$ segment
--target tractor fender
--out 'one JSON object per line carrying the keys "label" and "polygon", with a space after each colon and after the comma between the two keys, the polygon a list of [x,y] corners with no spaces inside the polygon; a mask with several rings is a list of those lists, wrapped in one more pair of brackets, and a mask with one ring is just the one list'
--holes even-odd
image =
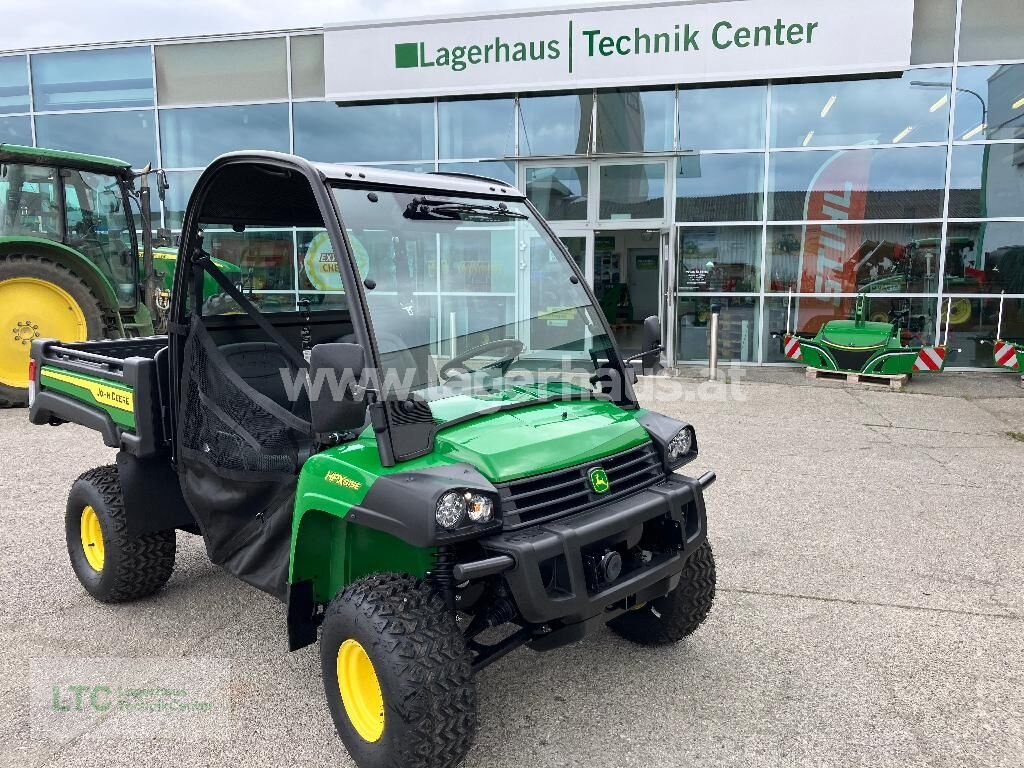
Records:
{"label": "tractor fender", "polygon": [[0,238],[0,260],[14,254],[46,258],[65,267],[88,285],[94,295],[99,299],[102,311],[116,320],[118,334],[124,336],[119,313],[119,306],[115,289],[99,269],[79,252],[61,243],[43,238],[19,236],[15,238]]}

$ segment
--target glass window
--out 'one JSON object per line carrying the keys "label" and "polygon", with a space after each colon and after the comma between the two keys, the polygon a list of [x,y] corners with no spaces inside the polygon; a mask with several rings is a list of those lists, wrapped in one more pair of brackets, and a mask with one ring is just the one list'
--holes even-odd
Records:
{"label": "glass window", "polygon": [[434,143],[434,111],[432,102],[408,102],[388,104],[342,105],[332,102],[305,102],[293,104],[293,113],[296,153],[312,160],[326,162],[380,162],[410,160],[433,160],[435,154]]}
{"label": "glass window", "polygon": [[124,205],[125,201],[120,184],[116,178],[78,170],[65,170],[63,174],[65,211],[66,242],[84,255],[109,278],[115,287],[121,306],[134,306],[137,300],[138,258],[133,247],[129,219]]}
{"label": "glass window", "polygon": [[450,101],[442,101],[438,103],[439,146],[441,158],[482,158],[510,156],[515,154],[514,123],[514,100],[510,98]]}
{"label": "glass window", "polygon": [[27,116],[18,116],[8,117],[0,116],[0,143],[9,143],[25,145],[32,145],[32,139],[30,118]]}
{"label": "glass window", "polygon": [[[1024,139],[1024,63],[1011,65],[962,67],[958,70],[954,139],[959,141],[993,139]],[[1022,44],[1020,56],[1024,56],[1024,44]]]}
{"label": "glass window", "polygon": [[910,70],[899,78],[893,78],[786,84],[773,87],[771,141],[773,147],[810,147],[852,145],[868,143],[896,143],[945,141],[948,127],[949,93],[951,70],[947,68]]}
{"label": "glass window", "polygon": [[266,104],[261,105],[162,110],[160,114],[161,146],[164,164],[168,167],[202,167],[222,153],[239,149],[250,149],[288,151],[288,104]]}
{"label": "glass window", "polygon": [[[292,230],[248,225],[243,232],[236,232],[213,223],[200,223],[204,233],[203,247],[212,257],[241,268],[240,281],[246,290],[261,291],[294,291],[294,243]],[[294,304],[294,294],[287,299],[289,304]]]}
{"label": "glass window", "polygon": [[914,9],[911,64],[951,63],[953,59],[954,32],[956,8],[956,0],[915,0]]}
{"label": "glass window", "polygon": [[593,97],[591,92],[570,95],[529,96],[520,98],[520,126],[519,155],[563,155],[588,154],[590,143]]}
{"label": "glass window", "polygon": [[[996,367],[993,342],[996,338],[999,321],[999,298],[984,299],[960,296],[953,298],[951,317],[961,320],[950,324],[948,366]],[[1002,340],[1017,344],[1019,350],[1024,343],[1024,299],[1007,298],[1004,303],[1001,333]],[[941,311],[944,328],[947,302],[943,301]]]}
{"label": "glass window", "polygon": [[1024,144],[1009,144],[960,145],[953,148],[951,172],[949,214],[951,218],[976,218],[1024,216]]}
{"label": "glass window", "polygon": [[[790,331],[806,337],[814,337],[825,322],[837,319],[853,319],[855,312],[855,297],[825,298],[793,295],[791,303],[788,296],[767,297],[765,304],[764,337],[764,363],[793,363],[784,353],[783,346],[788,316]],[[871,320],[885,322],[899,322],[903,344],[926,345],[935,343],[936,315],[937,300],[933,298],[908,298],[887,294],[869,295],[866,316]]]}
{"label": "glass window", "polygon": [[775,152],[770,157],[768,210],[770,220],[783,220],[940,218],[942,214],[943,191],[945,184],[945,147],[932,147],[842,150],[834,152]]}
{"label": "glass window", "polygon": [[510,185],[515,185],[515,170],[512,162],[496,161],[484,161],[482,162],[445,163],[439,163],[439,170],[480,175],[506,182]]}
{"label": "glass window", "polygon": [[189,199],[201,172],[197,171],[189,171],[179,172],[171,171],[167,173],[169,187],[166,193],[164,204],[165,208],[165,222],[167,227],[171,229],[180,229]]}
{"label": "glass window", "polygon": [[288,93],[285,38],[263,38],[259,39],[207,42],[156,46],[155,51],[159,101],[161,105],[192,104],[287,99]]}
{"label": "glass window", "polygon": [[828,224],[799,226],[769,226],[768,233],[766,266],[768,277],[766,290],[781,292],[790,291],[808,293],[856,293],[861,291],[914,292],[938,291],[940,223],[917,224],[899,223],[858,224]]}
{"label": "glass window", "polygon": [[670,90],[641,91],[624,89],[597,93],[597,118],[596,149],[598,153],[653,152],[672,150],[674,125],[673,112],[675,104],[674,92]]}
{"label": "glass window", "polygon": [[686,227],[678,229],[677,280],[679,291],[708,292],[760,292],[761,227],[745,227]]}
{"label": "glass window", "polygon": [[693,297],[677,298],[677,358],[682,361],[704,361],[709,359],[709,332],[712,303],[722,306],[719,323],[719,360],[725,362],[756,362],[758,358],[758,317],[759,299],[752,297]]}
{"label": "glass window", "polygon": [[600,205],[599,218],[603,220],[642,219],[662,219],[665,215],[665,162],[654,163],[619,165],[602,165],[600,169]]}
{"label": "glass window", "polygon": [[559,238],[581,271],[585,273],[586,267],[586,242],[587,238],[584,236],[561,236]]}
{"label": "glass window", "polygon": [[1020,0],[964,0],[962,8],[959,57],[961,61],[989,61],[1024,57],[1024,15],[1021,11]]}
{"label": "glass window", "polygon": [[0,236],[17,235],[27,235],[55,240],[62,240],[60,204],[56,168],[28,165],[1,166],[5,172],[0,174]]}
{"label": "glass window", "polygon": [[768,91],[764,85],[752,86],[684,89],[679,90],[679,147],[684,150],[737,149],[755,149],[764,147],[766,96]]}
{"label": "glass window", "polygon": [[971,224],[951,223],[947,234],[944,290],[949,293],[997,293],[1024,294],[1024,222],[980,222]]}
{"label": "glass window", "polygon": [[554,166],[552,167],[531,167],[526,169],[526,195],[545,219],[553,221],[562,220],[587,220],[588,182],[588,166]]}
{"label": "glass window", "polygon": [[737,154],[719,154],[685,155],[678,158],[676,186],[676,221],[752,221],[762,219],[764,153],[741,153]]}
{"label": "glass window", "polygon": [[325,90],[324,50],[323,35],[309,35],[307,36],[292,36],[290,44],[291,58],[292,97],[297,98],[319,98],[324,96]]}
{"label": "glass window", "polygon": [[28,112],[30,108],[28,86],[27,59],[23,56],[0,57],[0,114],[11,113]]}
{"label": "glass window", "polygon": [[140,47],[41,54],[32,55],[32,81],[35,110],[42,111],[120,107],[152,106],[154,101],[151,52],[149,46]]}
{"label": "glass window", "polygon": [[150,163],[157,166],[155,118],[153,110],[105,112],[43,115],[36,115],[36,134],[38,146],[96,154],[120,159],[129,163],[134,167],[141,168]]}

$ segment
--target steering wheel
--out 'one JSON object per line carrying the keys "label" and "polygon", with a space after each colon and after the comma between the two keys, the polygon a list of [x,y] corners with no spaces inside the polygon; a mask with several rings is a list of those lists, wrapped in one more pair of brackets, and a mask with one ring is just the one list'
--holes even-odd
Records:
{"label": "steering wheel", "polygon": [[501,367],[503,375],[515,358],[524,351],[525,345],[517,339],[503,339],[486,343],[456,356],[443,365],[438,373],[441,378],[447,380],[455,371],[463,371],[469,373],[477,372],[465,366],[465,362],[495,349],[505,349],[510,351],[500,359],[483,367],[486,368]]}

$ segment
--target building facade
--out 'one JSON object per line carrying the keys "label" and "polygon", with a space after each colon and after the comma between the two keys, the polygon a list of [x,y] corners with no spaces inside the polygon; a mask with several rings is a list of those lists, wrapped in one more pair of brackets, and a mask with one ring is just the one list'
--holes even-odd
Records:
{"label": "building facade", "polygon": [[[158,214],[165,227],[176,230],[195,179],[206,164],[221,152],[244,148],[291,151],[313,160],[481,174],[519,185],[546,216],[585,272],[613,325],[629,347],[644,316],[661,314],[672,358],[683,363],[706,361],[709,305],[722,304],[721,361],[742,364],[785,364],[777,333],[784,330],[792,291],[795,328],[812,334],[825,319],[850,316],[857,293],[870,291],[872,318],[902,314],[907,340],[935,343],[949,315],[952,367],[990,367],[1001,296],[1005,295],[1002,337],[1024,341],[1024,11],[1019,0],[915,0],[908,63],[897,71],[814,72],[776,77],[689,76],[674,83],[575,88],[439,93],[429,97],[348,101],[329,84],[338,80],[329,27],[229,36],[83,45],[0,53],[0,141],[98,153],[167,169],[171,189]],[[635,34],[616,43],[625,51],[662,44],[638,25]],[[397,68],[429,64],[420,49],[394,47]],[[487,270],[467,261],[473,294],[488,297]],[[786,31],[765,29],[763,43],[785,42]],[[488,55],[514,57],[497,38]],[[865,54],[855,40],[845,55],[853,63]],[[276,285],[265,290],[297,293],[302,286]],[[889,22],[884,13],[872,21],[882,33]],[[591,34],[592,52],[601,55],[601,38]]]}

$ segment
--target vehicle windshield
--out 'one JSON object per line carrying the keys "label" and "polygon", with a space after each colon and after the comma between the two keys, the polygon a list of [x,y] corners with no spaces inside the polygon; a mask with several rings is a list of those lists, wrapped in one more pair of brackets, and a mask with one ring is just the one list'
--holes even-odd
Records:
{"label": "vehicle windshield", "polygon": [[607,359],[612,345],[595,307],[564,253],[544,230],[525,203],[459,196],[337,187],[334,191],[359,275],[363,283],[382,367],[387,375],[398,373],[401,390],[412,391],[433,402],[457,393],[483,395],[514,389],[522,392],[548,382],[567,379],[587,386],[598,361]]}

